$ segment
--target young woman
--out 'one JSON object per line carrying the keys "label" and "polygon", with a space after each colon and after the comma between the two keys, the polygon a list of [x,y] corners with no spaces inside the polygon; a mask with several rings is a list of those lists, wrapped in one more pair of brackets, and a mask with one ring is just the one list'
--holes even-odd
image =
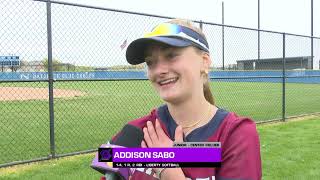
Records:
{"label": "young woman", "polygon": [[[137,169],[130,178],[135,180],[167,179],[173,180],[186,179],[253,180],[261,179],[261,164],[259,138],[255,124],[252,120],[238,116],[234,113],[218,108],[215,103],[209,87],[209,83],[208,74],[211,61],[208,44],[205,36],[200,29],[192,25],[190,21],[176,19],[165,23],[161,23],[143,37],[134,41],[128,46],[126,55],[127,61],[131,64],[135,64],[146,63],[148,71],[148,77],[152,85],[159,95],[166,103],[160,107],[156,108],[148,115],[128,123],[142,129],[144,133],[144,139],[141,144],[142,147],[172,147],[173,142],[221,142],[222,152],[222,164],[220,168],[195,168]],[[112,142],[118,137],[114,136]]]}

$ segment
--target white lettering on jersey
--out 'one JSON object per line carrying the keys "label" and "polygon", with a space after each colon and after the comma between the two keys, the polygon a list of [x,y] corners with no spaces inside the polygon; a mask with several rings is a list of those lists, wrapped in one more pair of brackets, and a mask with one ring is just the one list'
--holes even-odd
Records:
{"label": "white lettering on jersey", "polygon": [[148,170],[147,168],[145,173],[149,175],[153,174],[152,173],[152,168],[148,168]]}
{"label": "white lettering on jersey", "polygon": [[201,178],[192,179],[190,178],[186,178],[186,180],[215,180],[215,176],[211,176],[213,177]]}
{"label": "white lettering on jersey", "polygon": [[144,169],[146,168],[136,168],[136,171],[144,172]]}
{"label": "white lettering on jersey", "polygon": [[208,178],[196,178],[196,180],[210,180],[210,177],[206,177]]}

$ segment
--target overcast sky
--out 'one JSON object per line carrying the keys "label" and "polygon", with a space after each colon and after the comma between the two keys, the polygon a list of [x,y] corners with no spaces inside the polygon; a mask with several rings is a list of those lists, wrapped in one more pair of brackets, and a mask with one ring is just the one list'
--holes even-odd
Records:
{"label": "overcast sky", "polygon": [[[127,39],[127,44],[139,37],[160,22],[167,21],[165,19],[134,15],[87,8],[52,4],[52,29],[53,57],[58,59],[65,63],[71,63],[77,65],[86,65],[103,67],[107,66],[127,64],[125,57],[125,49],[120,48]],[[0,55],[16,55],[27,61],[43,60],[47,55],[46,3],[28,0],[0,0],[0,23]],[[195,20],[200,20],[215,23],[222,24],[221,6],[222,0],[200,0],[194,1],[178,0],[71,0],[64,0],[70,2],[108,8]],[[260,29],[306,35],[311,35],[311,0],[261,0],[261,14]],[[225,64],[236,64],[236,60],[257,59],[257,32],[230,28],[225,28]],[[224,0],[225,12],[225,24],[253,28],[257,28],[258,20],[258,0]],[[261,58],[269,58],[282,57],[282,34],[261,33]],[[221,26],[204,25],[204,30],[209,41],[211,56],[216,67],[222,66],[222,59]],[[310,39],[291,36],[286,37],[286,57],[301,56],[311,56]],[[314,0],[314,36],[320,36],[320,0]],[[314,44],[315,67],[317,70],[320,58],[320,40],[316,40]]]}
{"label": "overcast sky", "polygon": [[[66,0],[64,1],[110,8],[139,12],[161,15],[166,16],[178,17],[196,20],[201,20],[216,23],[222,23],[221,0],[199,0],[193,1],[189,0]],[[307,35],[311,35],[311,0],[260,0],[260,28],[263,29]],[[224,0],[225,24],[232,25],[254,28],[258,28],[258,0]],[[320,0],[314,0],[314,36],[320,36]]]}
{"label": "overcast sky", "polygon": [[[108,8],[138,12],[197,20],[201,20],[216,23],[222,23],[222,0],[199,0],[195,1],[177,0],[66,0],[69,2],[73,2]],[[306,35],[311,35],[311,0],[260,0],[260,29]],[[258,0],[224,0],[224,24],[253,28],[258,28]],[[235,60],[244,59],[255,59],[257,52],[256,44],[257,40],[251,32],[247,32],[244,36],[249,39],[248,43],[241,39],[238,46],[226,43],[226,52],[225,59],[226,63],[235,64]],[[281,57],[283,52],[278,50],[282,48],[281,37],[273,37],[269,34],[261,34],[261,58]],[[306,39],[294,37],[288,37],[287,50],[287,56],[306,56],[310,55],[310,41]],[[314,36],[320,36],[320,0],[313,0],[314,14],[313,20],[314,24],[313,33]],[[314,44],[315,67],[318,68],[318,62],[320,58],[320,44],[318,40]],[[214,58],[217,66],[221,66],[222,53],[220,52],[222,47],[215,47]],[[209,44],[216,46],[217,41],[220,37],[216,40],[215,34],[211,36]],[[226,39],[231,41],[234,35],[230,32]],[[243,49],[242,52],[238,52],[240,47]]]}

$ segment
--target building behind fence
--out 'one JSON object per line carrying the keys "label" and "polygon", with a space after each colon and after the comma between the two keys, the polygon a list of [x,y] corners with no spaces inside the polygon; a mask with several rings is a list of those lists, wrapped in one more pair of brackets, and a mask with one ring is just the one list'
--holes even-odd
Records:
{"label": "building behind fence", "polygon": [[[60,2],[33,1],[23,0],[16,1],[1,0],[0,9],[10,9],[10,11],[0,11],[0,69],[0,88],[3,92],[0,96],[0,167],[87,152],[95,151],[99,145],[105,142],[128,121],[146,114],[153,108],[163,103],[147,82],[143,65],[131,66],[125,62],[125,48],[129,41],[141,36],[141,32],[151,29],[154,25],[172,18],[147,14],[119,11],[103,8]],[[229,110],[238,112],[242,115],[252,117],[258,122],[273,120],[284,120],[287,118],[307,114],[319,113],[319,106],[314,102],[320,102],[320,75],[319,66],[320,38],[231,26],[199,21],[194,21],[202,28],[208,39],[213,65],[210,77],[218,105]],[[19,57],[18,64],[9,63],[1,57]],[[46,93],[44,99],[29,98],[39,92]],[[58,95],[54,94],[54,89],[63,93]]]}

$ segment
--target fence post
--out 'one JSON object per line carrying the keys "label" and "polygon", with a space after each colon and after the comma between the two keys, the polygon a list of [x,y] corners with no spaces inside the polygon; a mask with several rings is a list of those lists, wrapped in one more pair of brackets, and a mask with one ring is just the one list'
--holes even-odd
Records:
{"label": "fence post", "polygon": [[286,82],[286,61],[285,56],[286,58],[285,51],[285,44],[286,46],[285,39],[285,33],[283,33],[283,57],[282,74],[282,121],[286,121],[286,103],[285,105],[286,101],[286,86],[285,88]]}
{"label": "fence post", "polygon": [[225,59],[224,44],[224,3],[222,0],[222,70],[226,69],[224,67],[226,66],[224,65]]}
{"label": "fence post", "polygon": [[258,62],[260,59],[260,0],[258,0]]}
{"label": "fence post", "polygon": [[313,49],[313,0],[311,0],[311,69],[314,70],[314,64]]}
{"label": "fence post", "polygon": [[53,66],[52,59],[52,37],[51,18],[51,4],[50,0],[49,0],[46,2],[47,12],[47,33],[48,53],[48,74],[49,82],[48,80],[49,92],[49,109],[50,129],[50,158],[55,158],[55,145],[54,126],[54,107],[53,88],[53,80],[54,82],[53,75],[53,69],[52,64]]}

